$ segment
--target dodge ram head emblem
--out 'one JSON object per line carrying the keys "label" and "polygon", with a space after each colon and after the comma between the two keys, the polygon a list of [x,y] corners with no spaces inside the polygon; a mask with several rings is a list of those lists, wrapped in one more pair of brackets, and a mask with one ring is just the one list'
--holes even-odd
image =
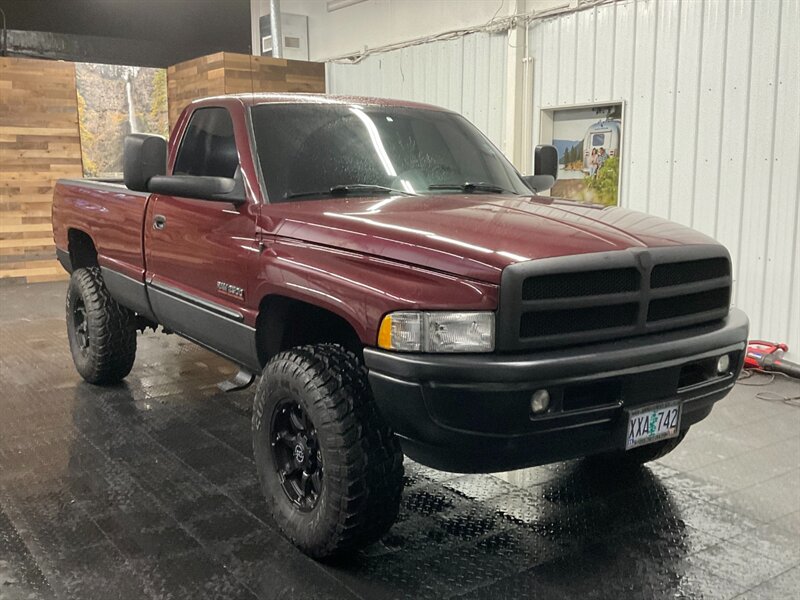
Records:
{"label": "dodge ram head emblem", "polygon": [[645,251],[640,251],[636,253],[636,258],[638,263],[642,270],[646,272],[650,270],[653,265],[653,258],[649,252]]}
{"label": "dodge ram head emblem", "polygon": [[233,296],[239,299],[244,299],[244,289],[240,287],[224,282],[218,280],[217,285],[218,291],[225,294]]}

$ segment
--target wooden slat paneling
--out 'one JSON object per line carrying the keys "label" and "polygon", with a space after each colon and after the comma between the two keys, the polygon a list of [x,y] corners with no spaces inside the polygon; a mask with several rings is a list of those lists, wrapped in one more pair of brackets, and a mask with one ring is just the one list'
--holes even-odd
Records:
{"label": "wooden slat paneling", "polygon": [[224,77],[224,53],[221,52],[180,63],[167,68],[169,120],[171,129],[185,106],[195,99],[207,96],[220,95],[225,93]]}
{"label": "wooden slat paneling", "polygon": [[31,283],[65,278],[66,274],[55,261],[50,216],[53,189],[56,179],[64,177],[82,177],[82,172],[74,64],[70,63],[16,58],[0,57],[0,279]]}
{"label": "wooden slat paneling", "polygon": [[[82,174],[75,69],[73,63],[14,58],[0,58],[0,279],[29,282],[63,278],[67,276],[54,260],[50,215],[53,187],[57,179],[65,177],[80,178]],[[195,98],[229,93],[265,92],[325,92],[324,64],[226,53],[218,53],[175,65],[168,69],[169,123],[174,124],[182,109]]]}
{"label": "wooden slat paneling", "polygon": [[230,53],[217,53],[168,67],[168,93],[170,125],[174,125],[183,108],[194,99],[212,95],[259,92],[292,92],[325,93],[325,64],[266,57],[261,57]]}
{"label": "wooden slat paneling", "polygon": [[325,93],[325,71],[324,64],[311,62],[227,53],[224,53],[225,93],[272,92],[292,92]]}

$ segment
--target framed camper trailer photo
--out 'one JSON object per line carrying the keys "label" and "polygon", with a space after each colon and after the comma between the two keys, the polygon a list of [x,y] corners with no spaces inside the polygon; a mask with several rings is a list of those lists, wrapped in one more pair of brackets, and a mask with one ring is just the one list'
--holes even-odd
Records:
{"label": "framed camper trailer photo", "polygon": [[623,132],[623,102],[597,104],[543,109],[541,120],[541,142],[554,145],[558,149],[559,161],[559,175],[556,183],[550,192],[551,196],[610,206],[619,204],[619,193]]}

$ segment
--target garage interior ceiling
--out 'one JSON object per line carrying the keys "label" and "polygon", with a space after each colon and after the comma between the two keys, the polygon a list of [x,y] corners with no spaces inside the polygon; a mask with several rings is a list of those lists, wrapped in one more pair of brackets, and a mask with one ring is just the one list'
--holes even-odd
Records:
{"label": "garage interior ceiling", "polygon": [[220,51],[250,53],[250,23],[249,0],[142,1],[138,0],[3,0],[0,6],[5,13],[8,30],[8,48],[11,56],[156,67],[163,67]]}

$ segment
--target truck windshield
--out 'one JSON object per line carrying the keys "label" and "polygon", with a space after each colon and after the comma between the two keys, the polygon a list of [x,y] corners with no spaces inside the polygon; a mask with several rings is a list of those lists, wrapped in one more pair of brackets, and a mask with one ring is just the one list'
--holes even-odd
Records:
{"label": "truck windshield", "polygon": [[[495,193],[531,194],[514,167],[476,128],[460,115],[444,111],[397,107],[332,104],[263,104],[252,107],[252,119],[257,150],[270,202],[320,199],[332,190],[347,189],[351,194],[390,193],[392,189],[412,194],[454,194],[484,192]],[[329,196],[345,195],[334,192]]]}

